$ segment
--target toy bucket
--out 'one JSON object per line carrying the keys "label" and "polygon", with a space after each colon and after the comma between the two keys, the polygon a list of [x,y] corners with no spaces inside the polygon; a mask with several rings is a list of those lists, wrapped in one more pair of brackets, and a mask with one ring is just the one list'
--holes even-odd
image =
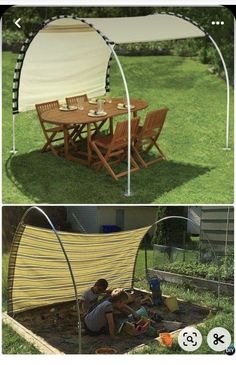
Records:
{"label": "toy bucket", "polygon": [[125,331],[124,332],[132,336],[137,336],[143,334],[147,332],[150,324],[150,320],[145,317],[141,317],[141,319],[136,323],[125,322],[121,329]]}
{"label": "toy bucket", "polygon": [[165,300],[165,304],[168,308],[170,312],[174,312],[178,310],[179,310],[178,302],[177,301],[176,297],[167,297]]}
{"label": "toy bucket", "polygon": [[173,339],[170,333],[166,332],[161,333],[159,335],[160,339],[160,343],[164,346],[168,347],[172,347],[173,343]]}
{"label": "toy bucket", "polygon": [[150,290],[153,291],[160,291],[160,279],[158,278],[152,278],[149,283],[150,287]]}
{"label": "toy bucket", "polygon": [[136,312],[139,316],[144,317],[148,317],[148,313],[146,309],[144,308],[146,307],[141,306]]}

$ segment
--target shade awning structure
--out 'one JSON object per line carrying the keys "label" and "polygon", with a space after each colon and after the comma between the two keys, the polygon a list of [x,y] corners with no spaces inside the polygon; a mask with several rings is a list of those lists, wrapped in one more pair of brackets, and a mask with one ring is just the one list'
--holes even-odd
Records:
{"label": "shade awning structure", "polygon": [[65,97],[86,94],[90,97],[100,96],[110,91],[109,80],[109,74],[111,55],[115,58],[123,81],[127,103],[128,125],[128,163],[127,196],[131,196],[130,177],[131,144],[130,140],[131,132],[131,119],[130,98],[126,78],[121,64],[115,50],[115,44],[126,43],[182,39],[208,36],[215,47],[223,63],[227,86],[226,127],[225,150],[229,149],[229,81],[228,74],[224,59],[218,46],[212,37],[200,26],[195,22],[179,14],[169,13],[162,13],[139,17],[113,18],[88,18],[82,19],[72,16],[61,16],[53,17],[41,24],[35,32],[31,33],[21,49],[15,69],[13,83],[13,95],[12,106],[13,110],[12,127],[12,153],[16,153],[15,132],[15,114],[20,112],[34,109],[36,104],[54,100],[65,101]]}
{"label": "shade awning structure", "polygon": [[17,69],[21,70],[15,76],[13,111],[18,112],[34,109],[36,103],[57,99],[64,100],[66,96],[78,95],[86,93],[90,97],[104,95],[109,86],[109,80],[108,67],[111,51],[107,43],[118,44],[122,43],[145,42],[198,37],[205,37],[205,32],[195,25],[185,19],[165,14],[156,14],[141,17],[111,18],[86,18],[82,20],[69,17],[53,18],[45,23],[35,36],[28,39],[22,49]]}
{"label": "shade awning structure", "polygon": [[[8,311],[11,315],[15,313],[51,304],[74,300],[75,296],[71,278],[66,261],[54,231],[27,225],[22,225],[15,236],[12,248],[9,264]],[[62,232],[58,232],[68,257],[73,273],[78,293],[80,295],[100,278],[105,278],[108,282],[111,288],[119,287],[130,288],[133,286],[133,280],[134,270],[138,248],[143,237],[150,227],[144,227],[136,230],[109,234],[82,234]]]}

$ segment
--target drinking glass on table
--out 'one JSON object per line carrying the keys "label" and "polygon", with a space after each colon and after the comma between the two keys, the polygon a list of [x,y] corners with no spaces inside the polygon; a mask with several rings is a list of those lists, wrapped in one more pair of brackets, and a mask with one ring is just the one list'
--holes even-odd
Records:
{"label": "drinking glass on table", "polygon": [[100,99],[97,101],[97,112],[100,113],[104,111],[104,100]]}

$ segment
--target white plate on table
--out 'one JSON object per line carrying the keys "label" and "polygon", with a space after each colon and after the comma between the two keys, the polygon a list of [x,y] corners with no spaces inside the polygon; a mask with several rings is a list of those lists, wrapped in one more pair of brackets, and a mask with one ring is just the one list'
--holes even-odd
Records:
{"label": "white plate on table", "polygon": [[[128,107],[126,104],[121,104],[121,103],[117,105],[117,109],[121,110],[125,110],[129,108]],[[130,109],[132,109],[136,107],[134,105],[130,105]]]}
{"label": "white plate on table", "polygon": [[77,107],[75,106],[68,106],[70,107],[65,106],[61,106],[60,108],[59,106],[59,110],[64,111],[72,111],[77,110]]}
{"label": "white plate on table", "polygon": [[88,116],[95,117],[102,117],[107,115],[107,113],[105,111],[101,112],[91,112],[91,110],[88,114]]}

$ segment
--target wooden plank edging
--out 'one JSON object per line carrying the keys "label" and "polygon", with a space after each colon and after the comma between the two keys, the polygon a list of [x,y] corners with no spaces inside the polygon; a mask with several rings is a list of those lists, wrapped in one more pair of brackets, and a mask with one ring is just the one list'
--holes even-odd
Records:
{"label": "wooden plank edging", "polygon": [[175,283],[180,284],[187,284],[201,288],[206,288],[215,292],[217,292],[218,288],[219,285],[220,288],[220,292],[224,294],[229,296],[233,296],[234,294],[234,285],[233,283],[223,282],[219,282],[214,280],[197,277],[181,274],[166,271],[155,269],[148,269],[149,273],[158,275],[159,278],[167,282]]}

